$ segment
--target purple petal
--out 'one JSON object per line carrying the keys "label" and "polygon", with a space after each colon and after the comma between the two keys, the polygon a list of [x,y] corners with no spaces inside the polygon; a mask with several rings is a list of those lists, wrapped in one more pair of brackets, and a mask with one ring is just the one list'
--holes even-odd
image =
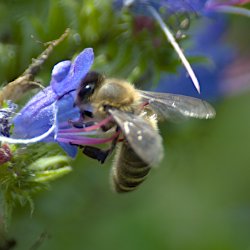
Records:
{"label": "purple petal", "polygon": [[[93,50],[92,48],[88,48],[83,50],[76,58],[73,62],[71,66],[70,71],[68,74],[61,74],[61,70],[63,71],[60,66],[62,65],[58,65],[60,74],[62,76],[58,78],[63,80],[57,82],[57,79],[52,78],[51,85],[54,92],[60,97],[73,90],[77,89],[78,86],[90,69],[92,65],[94,60],[94,55]],[[67,71],[68,70],[67,65],[65,67],[65,71]],[[63,77],[65,76],[64,80]]]}
{"label": "purple petal", "polygon": [[68,128],[63,128],[59,133],[63,134],[80,133],[87,133],[92,131],[96,131],[104,125],[105,125],[113,119],[112,116],[108,116],[108,117],[102,120],[98,123],[94,124],[94,125],[83,128],[72,128],[66,129]]}
{"label": "purple petal", "polygon": [[49,130],[53,123],[54,111],[53,104],[57,98],[51,87],[47,87],[32,98],[25,106],[17,115],[13,120],[14,125],[13,136],[15,138],[31,138],[37,136],[44,133]]}
{"label": "purple petal", "polygon": [[67,143],[59,143],[61,142],[58,143],[62,148],[70,157],[75,158],[77,154],[78,150],[78,147],[76,146],[71,145]]}
{"label": "purple petal", "polygon": [[[66,128],[71,128],[71,126],[68,121],[71,120],[79,119],[80,113],[79,109],[77,107],[73,107],[74,102],[74,98],[75,92],[70,92],[72,93],[64,95],[59,101],[58,99],[57,104],[56,102],[58,112],[57,113],[57,125],[56,134],[60,129],[61,127]],[[58,143],[69,156],[73,158],[76,157],[77,152],[78,150],[77,146],[75,146],[65,143],[58,142]],[[56,137],[58,136],[55,136],[55,139],[57,142]]]}
{"label": "purple petal", "polygon": [[119,0],[115,0],[113,5],[117,8],[121,8],[123,6],[129,6],[132,11],[137,14],[151,16],[151,14],[148,10],[148,6],[150,6],[154,8],[158,11],[160,9],[165,11],[164,15],[168,16],[168,17],[173,14],[179,12],[188,12],[192,13],[201,11],[206,1],[204,0],[184,0],[180,1],[176,0],[135,0],[131,1]]}
{"label": "purple petal", "polygon": [[[86,48],[83,52],[79,54],[73,62],[67,61],[61,62],[54,66],[52,73],[51,85],[44,89],[34,96],[16,116],[13,120],[14,126],[13,135],[12,133],[13,138],[26,139],[30,141],[26,143],[32,143],[35,139],[39,137],[39,140],[46,142],[54,142],[57,135],[57,131],[61,128],[67,129],[71,127],[67,120],[75,120],[79,119],[79,108],[73,107],[75,94],[72,90],[75,90],[88,72],[93,62],[94,58],[93,50],[90,48]],[[58,142],[61,146],[71,157],[75,157],[77,151],[77,147]],[[41,135],[46,135],[42,137]]]}
{"label": "purple petal", "polygon": [[79,145],[95,145],[102,144],[110,142],[119,135],[120,131],[118,132],[117,132],[113,135],[111,137],[105,138],[94,138],[79,136],[67,136],[59,137],[58,140],[59,142],[70,143],[76,144]]}
{"label": "purple petal", "polygon": [[71,120],[75,120],[79,119],[80,115],[80,111],[78,107],[73,107],[74,105],[74,92],[71,92],[71,93],[64,95],[63,98],[59,99],[56,104],[58,109],[57,115],[57,119],[58,129],[62,128],[61,127],[65,129],[67,128],[71,128],[73,126],[67,121]]}
{"label": "purple petal", "polygon": [[57,84],[67,77],[68,74],[71,66],[71,61],[67,60],[68,61],[62,61],[55,65],[52,71],[52,79],[53,83],[51,84],[52,86],[52,88],[56,88]]}
{"label": "purple petal", "polygon": [[[93,49],[91,48],[85,48],[84,51],[77,56],[74,62],[73,62],[71,70],[72,70],[74,80],[79,81],[80,81],[83,79],[90,69],[92,65],[94,60],[94,56]],[[75,84],[75,87],[79,86]]]}

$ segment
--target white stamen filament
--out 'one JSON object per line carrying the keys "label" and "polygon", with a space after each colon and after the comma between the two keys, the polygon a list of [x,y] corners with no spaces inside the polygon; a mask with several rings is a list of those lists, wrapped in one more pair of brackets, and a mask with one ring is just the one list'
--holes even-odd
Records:
{"label": "white stamen filament", "polygon": [[191,66],[185,56],[182,50],[179,45],[176,41],[173,35],[170,30],[164,22],[159,14],[152,6],[148,5],[148,9],[159,24],[161,28],[166,36],[168,40],[175,50],[183,64],[187,71],[194,85],[198,92],[199,94],[200,92],[200,86],[197,78]]}
{"label": "white stamen filament", "polygon": [[215,11],[227,13],[232,14],[242,15],[243,16],[250,17],[250,10],[245,8],[233,6],[225,6],[227,5],[223,6],[223,5],[221,6],[216,6],[213,10]]}
{"label": "white stamen filament", "polygon": [[11,138],[3,136],[0,136],[0,141],[5,142],[11,144],[26,144],[35,143],[40,141],[44,139],[48,136],[54,131],[56,127],[56,123],[57,109],[56,103],[57,102],[53,103],[53,108],[54,118],[53,125],[44,133],[38,136],[32,138],[26,139]]}
{"label": "white stamen filament", "polygon": [[26,144],[35,143],[40,141],[44,139],[50,134],[54,131],[55,127],[55,124],[53,124],[49,130],[48,130],[43,134],[39,135],[39,136],[28,139],[19,139],[11,138],[3,136],[0,136],[0,141],[12,144]]}

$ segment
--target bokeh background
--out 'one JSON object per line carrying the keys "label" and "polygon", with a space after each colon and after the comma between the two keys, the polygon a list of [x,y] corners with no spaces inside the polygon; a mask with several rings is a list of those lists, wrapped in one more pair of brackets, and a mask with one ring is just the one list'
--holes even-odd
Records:
{"label": "bokeh background", "polygon": [[[160,133],[164,139],[165,157],[159,166],[153,170],[148,178],[138,190],[129,194],[119,195],[113,193],[110,188],[109,175],[112,158],[102,165],[80,154],[73,163],[74,171],[51,184],[49,190],[34,195],[35,209],[31,216],[29,206],[15,208],[8,230],[8,237],[15,239],[17,243],[15,249],[68,250],[86,249],[93,250],[106,249],[135,250],[202,249],[227,250],[250,249],[250,93],[248,89],[250,85],[249,68],[250,21],[247,17],[220,14],[215,16],[199,13],[199,17],[192,18],[190,28],[184,31],[189,35],[181,43],[193,63],[198,76],[201,81],[202,97],[211,101],[217,112],[216,119],[209,121],[190,120],[179,124],[160,123]],[[152,47],[151,39],[161,34],[156,25],[138,36],[131,32],[131,26],[138,13],[121,12],[113,7],[110,1],[46,0],[42,1],[22,0],[0,1],[0,82],[7,83],[21,74],[29,64],[32,57],[36,57],[44,48],[42,43],[55,39],[69,26],[73,31],[69,39],[58,46],[44,66],[38,77],[44,84],[49,83],[51,68],[56,62],[70,58],[86,47],[93,47],[97,58],[94,67],[107,74],[132,79],[142,88],[155,88],[159,90],[198,96],[171,47],[165,42],[158,50]],[[141,48],[149,48],[141,56]],[[141,72],[150,72],[144,76]]]}

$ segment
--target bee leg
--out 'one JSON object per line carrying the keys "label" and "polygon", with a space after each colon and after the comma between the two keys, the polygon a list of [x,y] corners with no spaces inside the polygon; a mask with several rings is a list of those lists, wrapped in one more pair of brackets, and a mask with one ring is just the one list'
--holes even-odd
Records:
{"label": "bee leg", "polygon": [[[111,146],[107,151],[106,149],[107,155],[107,156],[111,154],[113,151],[114,150],[119,138],[119,136],[118,136],[114,138],[111,144]],[[116,132],[120,131],[120,128],[118,127],[116,127]]]}
{"label": "bee leg", "polygon": [[79,120],[80,121],[75,121],[69,120],[69,122],[73,127],[81,129],[82,128],[90,127],[91,126],[95,125],[95,122],[94,121],[84,122],[83,122]]}
{"label": "bee leg", "polygon": [[103,164],[108,156],[112,153],[115,147],[118,140],[118,137],[116,137],[112,142],[112,143],[110,148],[106,150],[103,150],[99,148],[90,146],[83,146],[83,153],[91,158],[95,159],[99,161]]}
{"label": "bee leg", "polygon": [[84,128],[84,124],[83,126],[84,123],[83,122],[79,120],[77,121],[70,120],[67,122],[75,128],[79,128],[78,129]]}
{"label": "bee leg", "polygon": [[83,147],[82,153],[93,159],[95,159],[102,163],[102,165],[105,161],[108,155],[110,154],[109,149],[107,150],[103,150],[99,148],[90,146],[83,146],[82,149]]}
{"label": "bee leg", "polygon": [[85,110],[81,112],[81,117],[84,118],[86,116],[92,118],[93,118],[93,113],[91,111]]}
{"label": "bee leg", "polygon": [[78,128],[83,128],[88,127],[94,125],[94,122],[93,121],[85,122],[84,121],[85,116],[92,118],[93,118],[93,113],[89,111],[85,110],[80,113],[80,117],[79,120],[75,121],[69,120],[69,122],[73,127]]}
{"label": "bee leg", "polygon": [[[112,153],[115,147],[119,137],[118,135],[117,137],[113,139],[112,143],[109,149],[105,150],[96,147],[90,146],[88,146],[76,145],[82,149],[82,153],[93,159],[95,159],[103,164],[108,156]],[[116,130],[117,131],[119,131],[121,129],[117,127]],[[74,145],[73,143],[72,145]]]}

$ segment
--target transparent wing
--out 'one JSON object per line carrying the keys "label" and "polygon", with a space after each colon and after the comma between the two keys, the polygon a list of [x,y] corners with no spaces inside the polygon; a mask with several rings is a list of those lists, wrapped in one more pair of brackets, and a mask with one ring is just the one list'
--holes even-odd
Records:
{"label": "transparent wing", "polygon": [[138,90],[138,91],[142,98],[142,100],[149,103],[149,108],[154,112],[164,118],[169,120],[176,121],[190,117],[202,119],[207,119],[214,118],[216,113],[214,109],[210,104],[203,100],[187,96],[171,94],[169,93],[159,93],[155,92],[143,91]]}
{"label": "transparent wing", "polygon": [[120,110],[113,109],[108,111],[109,112],[122,131],[126,139],[131,147],[140,158],[145,162],[150,165],[155,165],[161,161],[163,156],[163,152],[162,139],[157,130],[155,130],[145,118],[134,114],[120,111]]}

